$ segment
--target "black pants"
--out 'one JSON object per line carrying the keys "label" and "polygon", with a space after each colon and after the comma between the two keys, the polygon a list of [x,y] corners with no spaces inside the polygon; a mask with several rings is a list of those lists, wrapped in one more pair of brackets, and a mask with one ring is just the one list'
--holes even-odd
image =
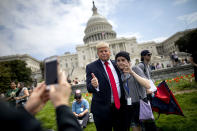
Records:
{"label": "black pants", "polygon": [[135,127],[140,126],[139,113],[139,102],[135,102],[137,103],[132,103],[132,105],[128,105],[126,106],[125,115],[126,125],[128,131],[130,128],[131,127]]}
{"label": "black pants", "polygon": [[102,118],[98,115],[98,116],[93,114],[94,121],[96,126],[97,131],[112,131],[113,128],[113,131],[125,131],[126,129],[127,128],[123,125],[124,123],[123,119],[124,120],[122,113],[122,111],[120,108],[119,110],[117,109],[116,108],[114,104],[113,103],[110,107],[109,117],[104,119]]}
{"label": "black pants", "polygon": [[141,125],[142,127],[142,131],[157,131],[157,128],[154,120],[145,120],[147,121],[143,121]]}
{"label": "black pants", "polygon": [[80,117],[78,117],[78,120],[83,120],[83,122],[82,122],[81,126],[86,127],[87,125],[87,123],[89,119],[89,112],[87,112],[84,116]]}

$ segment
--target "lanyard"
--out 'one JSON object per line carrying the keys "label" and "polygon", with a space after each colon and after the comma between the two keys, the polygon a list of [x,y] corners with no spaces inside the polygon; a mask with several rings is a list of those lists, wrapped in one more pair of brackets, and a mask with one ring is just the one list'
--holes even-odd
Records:
{"label": "lanyard", "polygon": [[124,87],[128,94],[129,96],[129,91],[128,82],[128,78],[127,80]]}

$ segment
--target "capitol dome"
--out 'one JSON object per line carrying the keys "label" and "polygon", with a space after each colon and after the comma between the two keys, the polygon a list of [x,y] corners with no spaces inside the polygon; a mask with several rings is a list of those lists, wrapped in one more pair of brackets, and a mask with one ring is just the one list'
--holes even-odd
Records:
{"label": "capitol dome", "polygon": [[101,40],[112,39],[116,38],[116,32],[112,30],[112,25],[108,22],[106,18],[100,15],[97,11],[97,9],[93,1],[93,9],[92,7],[93,14],[90,18],[87,23],[87,25],[84,32],[85,32],[84,40],[83,38],[85,44],[90,42],[97,41]]}

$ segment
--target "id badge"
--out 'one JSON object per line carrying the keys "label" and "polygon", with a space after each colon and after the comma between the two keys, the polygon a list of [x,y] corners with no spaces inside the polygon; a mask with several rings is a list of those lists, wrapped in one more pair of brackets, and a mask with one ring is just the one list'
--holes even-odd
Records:
{"label": "id badge", "polygon": [[83,108],[80,108],[81,112],[83,112]]}
{"label": "id badge", "polygon": [[131,97],[128,97],[127,100],[127,105],[132,105],[132,102]]}

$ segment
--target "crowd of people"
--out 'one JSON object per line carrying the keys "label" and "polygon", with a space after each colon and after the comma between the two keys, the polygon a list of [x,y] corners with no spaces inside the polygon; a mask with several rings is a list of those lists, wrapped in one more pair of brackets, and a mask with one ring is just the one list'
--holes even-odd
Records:
{"label": "crowd of people", "polygon": [[81,82],[76,76],[75,79],[72,80],[69,78],[66,80],[72,85],[84,84],[85,82],[85,80],[81,80]]}
{"label": "crowd of people", "polygon": [[24,105],[22,106],[24,106],[28,99],[28,98],[32,92],[32,90],[34,89],[25,87],[23,82],[19,82],[17,83],[14,81],[13,80],[10,84],[10,88],[4,95],[2,92],[1,97],[3,99],[4,99],[14,106]]}
{"label": "crowd of people", "polygon": [[188,61],[187,58],[181,59],[177,57],[177,58],[172,57],[175,55],[172,55],[171,58],[171,63],[169,63],[166,65],[162,64],[164,63],[159,63],[159,62],[155,64],[156,63],[151,63],[150,66],[151,70],[158,70],[166,68],[174,67],[188,64],[190,63],[189,59]]}
{"label": "crowd of people", "polygon": [[[86,128],[90,113],[89,110],[91,111],[97,131],[129,131],[131,127],[133,131],[156,131],[158,130],[155,123],[154,118],[146,120],[142,120],[139,118],[140,112],[140,101],[143,101],[148,104],[156,90],[151,77],[151,71],[153,68],[158,69],[162,68],[163,66],[157,63],[155,67],[150,63],[152,54],[149,50],[143,50],[141,53],[141,61],[138,65],[132,66],[130,53],[123,51],[121,51],[115,55],[115,60],[110,59],[111,52],[108,43],[101,42],[96,45],[97,50],[98,60],[92,62],[86,66],[86,83],[88,92],[93,94],[90,108],[87,100],[83,98],[80,90],[76,90],[74,94],[75,101],[72,104],[72,111],[68,108],[69,103],[69,99],[71,92],[71,81],[66,78],[63,72],[59,71],[59,83],[55,86],[51,84],[49,90],[46,89],[45,83],[39,84],[33,91],[29,91],[21,81],[16,86],[16,82],[11,82],[10,87],[11,89],[6,92],[4,100],[9,102],[9,105],[1,99],[0,102],[0,121],[3,121],[4,126],[10,129],[21,130],[43,130],[40,125],[40,124],[33,116],[41,110],[48,100],[50,99],[56,110],[58,130],[80,131],[84,128]],[[16,124],[16,127],[13,126],[7,127],[8,122],[11,121]],[[76,78],[73,84],[79,84]],[[192,65],[197,65],[194,61]]]}

